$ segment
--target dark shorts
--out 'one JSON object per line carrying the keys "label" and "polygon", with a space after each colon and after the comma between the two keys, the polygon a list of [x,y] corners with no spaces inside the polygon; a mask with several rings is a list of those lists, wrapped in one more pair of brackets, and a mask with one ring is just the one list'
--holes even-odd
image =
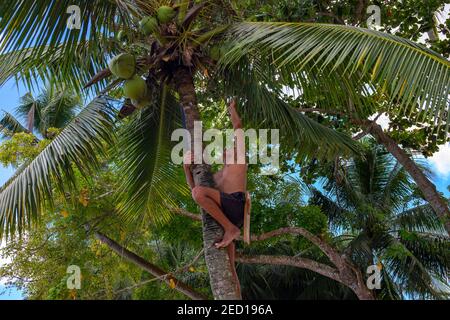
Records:
{"label": "dark shorts", "polygon": [[246,199],[246,194],[243,192],[236,192],[231,194],[220,192],[221,206],[222,210],[229,220],[240,229],[243,225],[244,219],[244,215]]}

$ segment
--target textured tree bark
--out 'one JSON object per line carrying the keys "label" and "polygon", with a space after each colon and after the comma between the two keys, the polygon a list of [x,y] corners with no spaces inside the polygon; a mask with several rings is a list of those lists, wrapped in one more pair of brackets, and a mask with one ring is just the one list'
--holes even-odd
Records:
{"label": "textured tree bark", "polygon": [[355,11],[355,21],[357,25],[360,25],[365,15],[365,11],[367,6],[367,0],[359,0]]}
{"label": "textured tree bark", "polygon": [[310,270],[334,280],[341,282],[338,270],[332,267],[315,261],[310,259],[300,257],[286,256],[260,255],[251,256],[243,255],[238,254],[236,258],[237,261],[241,263],[252,264],[264,264],[281,265],[292,266],[304,269]]}
{"label": "textured tree bark", "polygon": [[[150,263],[141,257],[123,247],[119,244],[110,238],[103,234],[97,231],[93,231],[96,238],[106,245],[115,252],[121,257],[140,267],[151,274],[156,277],[161,277],[161,281],[163,281],[170,285],[171,278],[176,285],[174,289],[184,294],[188,297],[194,300],[207,300],[206,296],[202,294],[197,292],[186,284],[178,280],[172,276],[168,276],[166,272],[158,267]],[[88,231],[90,226],[87,226]]]}
{"label": "textured tree bark", "polygon": [[384,133],[382,128],[378,124],[371,122],[366,122],[365,126],[370,128],[369,132],[376,138],[379,143],[384,145],[388,151],[392,154],[412,177],[428,202],[442,221],[448,234],[450,234],[450,211],[448,205],[441,195],[437,191],[435,185],[431,182],[417,165],[395,141],[385,133]]}
{"label": "textured tree bark", "polygon": [[[211,288],[215,299],[218,300],[241,299],[241,297],[238,293],[236,284],[232,273],[231,266],[226,249],[216,249],[214,243],[223,238],[223,229],[209,214],[202,210],[203,237],[205,253],[205,259],[209,272]],[[174,78],[176,89],[180,96],[180,103],[184,110],[186,123],[186,128],[191,134],[193,138],[191,143],[195,143],[194,126],[194,121],[200,121],[200,116],[198,110],[195,89],[191,72],[188,68],[180,67],[175,71]],[[191,169],[196,186],[200,186],[215,187],[209,165],[203,164],[198,165],[192,165]]]}

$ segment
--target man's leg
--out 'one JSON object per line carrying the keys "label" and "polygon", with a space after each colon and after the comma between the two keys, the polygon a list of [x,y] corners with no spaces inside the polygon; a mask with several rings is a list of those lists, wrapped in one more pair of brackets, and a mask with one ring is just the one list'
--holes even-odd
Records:
{"label": "man's leg", "polygon": [[241,291],[239,279],[236,271],[235,262],[235,254],[236,250],[235,247],[235,243],[233,240],[227,248],[229,259],[230,261],[231,269],[234,279],[236,283],[236,287],[238,294],[239,297],[241,297]]}
{"label": "man's leg", "polygon": [[224,229],[224,236],[222,240],[215,246],[219,248],[228,246],[230,243],[240,235],[240,229],[230,222],[223,212],[220,206],[220,192],[217,190],[212,188],[197,186],[192,189],[192,197],[200,207],[209,213]]}

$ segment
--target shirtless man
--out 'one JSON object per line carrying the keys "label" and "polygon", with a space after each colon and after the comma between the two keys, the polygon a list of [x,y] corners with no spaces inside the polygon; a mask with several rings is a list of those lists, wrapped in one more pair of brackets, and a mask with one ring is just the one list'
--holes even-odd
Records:
{"label": "shirtless man", "polygon": [[[235,138],[234,148],[226,149],[224,153],[224,168],[213,175],[216,186],[216,188],[212,188],[200,186],[195,186],[189,163],[193,163],[193,154],[187,151],[184,161],[184,168],[187,181],[191,188],[192,192],[192,196],[196,203],[213,217],[224,229],[224,235],[222,240],[214,245],[218,248],[222,248],[227,247],[233,273],[237,280],[234,264],[235,258],[235,246],[233,240],[239,237],[241,228],[244,222],[244,213],[246,206],[247,164],[241,163],[240,158],[245,159],[245,148],[243,131],[239,130],[235,132]],[[242,128],[242,123],[236,109],[236,104],[233,99],[228,107],[234,131]],[[237,281],[238,288],[239,290],[239,282]]]}

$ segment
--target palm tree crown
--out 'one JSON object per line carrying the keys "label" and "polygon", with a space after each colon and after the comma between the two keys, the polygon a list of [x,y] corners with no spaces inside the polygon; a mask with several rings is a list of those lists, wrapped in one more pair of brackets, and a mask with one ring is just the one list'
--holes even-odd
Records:
{"label": "palm tree crown", "polygon": [[324,184],[324,192],[314,188],[311,203],[319,205],[328,216],[330,224],[337,235],[336,240],[364,273],[368,265],[378,264],[382,269],[383,280],[382,287],[378,295],[387,299],[409,296],[441,298],[445,295],[446,277],[449,270],[448,243],[443,225],[429,205],[425,204],[411,179],[402,166],[382,147],[378,146],[371,140],[366,140],[366,150],[363,158],[355,158],[341,164],[337,171],[333,168],[329,177]]}
{"label": "palm tree crown", "polygon": [[59,90],[48,86],[35,98],[30,92],[20,98],[20,104],[16,107],[15,112],[19,118],[25,120],[25,125],[22,125],[18,119],[8,113],[0,120],[0,124],[3,129],[11,134],[18,132],[28,132],[32,133],[35,131],[43,137],[47,138],[49,128],[55,128],[62,129],[73,119],[81,107],[81,98],[77,95],[69,90]]}

